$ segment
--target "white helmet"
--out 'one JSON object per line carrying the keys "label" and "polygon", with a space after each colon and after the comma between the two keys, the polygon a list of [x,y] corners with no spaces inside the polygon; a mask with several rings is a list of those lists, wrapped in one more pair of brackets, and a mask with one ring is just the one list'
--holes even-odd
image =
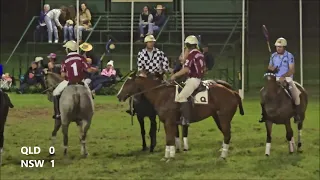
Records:
{"label": "white helmet", "polygon": [[67,41],[69,42],[65,42],[67,43],[62,46],[66,48],[66,50],[70,49],[72,51],[77,51],[78,47],[76,42],[74,41]]}
{"label": "white helmet", "polygon": [[153,35],[149,35],[145,37],[144,40],[145,43],[150,42],[156,42],[156,40],[154,36]]}
{"label": "white helmet", "polygon": [[194,45],[198,45],[198,40],[196,36],[192,35],[188,36],[185,40],[185,44],[186,43]]}
{"label": "white helmet", "polygon": [[275,46],[287,46],[287,40],[285,38],[281,37],[277,39],[275,43]]}

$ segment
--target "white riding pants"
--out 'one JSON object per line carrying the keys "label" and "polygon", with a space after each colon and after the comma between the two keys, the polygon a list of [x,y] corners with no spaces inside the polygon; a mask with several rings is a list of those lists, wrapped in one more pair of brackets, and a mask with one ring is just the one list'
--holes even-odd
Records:
{"label": "white riding pants", "polygon": [[[65,81],[63,81],[55,88],[53,92],[53,96],[56,96],[61,95],[62,91],[68,86],[69,81],[63,80]],[[91,91],[87,83],[83,80],[82,82],[84,82],[85,87],[86,87],[90,94],[91,94]]]}
{"label": "white riding pants", "polygon": [[[290,77],[285,77],[286,82],[289,84],[289,89],[291,93],[296,105],[299,105],[300,103],[300,98],[299,96],[301,92],[300,91],[297,87],[292,78]],[[279,81],[280,77],[276,77],[276,80]]]}
{"label": "white riding pants", "polygon": [[185,85],[181,92],[178,95],[177,101],[180,102],[186,102],[189,100],[187,100],[191,95],[199,86],[201,82],[201,79],[197,78],[188,78],[185,83]]}

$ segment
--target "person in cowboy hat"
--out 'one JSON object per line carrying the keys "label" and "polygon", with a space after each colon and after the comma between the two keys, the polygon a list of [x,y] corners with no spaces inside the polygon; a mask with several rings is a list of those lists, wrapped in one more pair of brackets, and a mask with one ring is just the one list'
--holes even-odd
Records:
{"label": "person in cowboy hat", "polygon": [[165,8],[161,5],[157,5],[155,9],[156,9],[156,13],[153,17],[153,22],[149,24],[148,30],[148,34],[146,35],[151,35],[155,32],[153,31],[159,31],[164,24],[166,20],[166,18],[163,12],[163,11]]}
{"label": "person in cowboy hat", "polygon": [[[149,35],[144,38],[145,45],[146,43],[146,48],[143,49],[138,53],[137,60],[138,71],[140,76],[147,76],[151,74],[162,80],[163,80],[163,77],[164,73],[169,72],[169,61],[164,52],[154,47],[155,45],[156,40],[153,35]],[[147,104],[144,101],[138,102],[135,101],[134,106],[138,106],[142,104]],[[130,114],[131,114],[131,110],[127,110],[126,112]],[[134,115],[134,110],[132,115]]]}
{"label": "person in cowboy hat", "polygon": [[99,59],[95,55],[92,50],[93,50],[93,46],[89,43],[85,42],[86,43],[82,43],[79,47],[83,52],[82,56],[83,55],[86,58],[87,62],[90,62],[90,65],[93,71],[90,73],[86,75],[88,75],[85,81],[88,84],[92,83],[91,82],[90,78],[91,79],[99,70],[100,63]]}
{"label": "person in cowboy hat", "polygon": [[[278,72],[274,75],[276,75],[276,80],[282,83],[285,81],[289,84],[289,90],[291,94],[294,101],[294,103],[296,107],[296,113],[295,118],[294,118],[296,122],[300,122],[301,120],[299,116],[300,115],[302,110],[300,104],[300,91],[295,84],[293,80],[293,76],[295,71],[295,64],[294,57],[291,53],[286,50],[287,42],[286,38],[280,37],[275,41],[276,52],[271,55],[270,60],[268,67],[268,69],[272,70],[276,68],[278,69]],[[262,118],[258,121],[261,122],[265,122],[265,118],[263,113]]]}

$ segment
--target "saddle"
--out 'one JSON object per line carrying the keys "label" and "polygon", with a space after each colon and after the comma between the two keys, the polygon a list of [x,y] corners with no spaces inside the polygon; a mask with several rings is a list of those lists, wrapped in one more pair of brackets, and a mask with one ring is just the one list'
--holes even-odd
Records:
{"label": "saddle", "polygon": [[80,85],[84,86],[84,82],[70,82],[69,81],[68,86],[71,85]]}

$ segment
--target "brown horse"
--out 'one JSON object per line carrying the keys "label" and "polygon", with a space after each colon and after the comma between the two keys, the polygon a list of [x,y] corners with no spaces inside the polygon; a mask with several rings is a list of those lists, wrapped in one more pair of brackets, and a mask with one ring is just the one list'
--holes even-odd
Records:
{"label": "brown horse", "polygon": [[[175,100],[176,87],[173,85],[169,85],[151,77],[144,77],[136,76],[134,72],[124,83],[117,96],[120,101],[124,101],[131,96],[134,95],[143,93],[157,111],[159,118],[164,124],[166,135],[166,145],[165,156],[162,160],[168,162],[175,157],[175,153],[176,149],[175,144],[175,136],[177,132],[177,128],[176,127],[177,123],[180,119],[181,114],[179,110],[180,106]],[[193,116],[191,123],[203,120],[210,116],[213,117],[218,127],[224,136],[223,147],[221,155],[222,158],[226,158],[228,153],[230,138],[231,140],[231,121],[239,105],[240,115],[244,114],[240,95],[219,84],[215,84],[208,87],[208,104],[205,105],[195,104],[192,112]]]}
{"label": "brown horse", "polygon": [[[264,76],[266,80],[265,85],[260,92],[262,112],[266,120],[265,124],[267,132],[266,147],[265,153],[267,157],[270,155],[272,127],[273,123],[278,124],[284,124],[286,128],[286,138],[289,143],[289,151],[290,153],[294,152],[295,144],[293,133],[290,120],[295,114],[294,103],[291,96],[285,88],[277,82],[275,74],[277,70],[268,70]],[[301,112],[300,116],[301,122],[298,122],[298,149],[299,151],[302,145],[301,140],[301,135],[303,124],[305,118],[305,114],[308,102],[308,97],[306,92],[304,88],[298,83],[294,82],[300,91],[301,92],[300,97]]]}

